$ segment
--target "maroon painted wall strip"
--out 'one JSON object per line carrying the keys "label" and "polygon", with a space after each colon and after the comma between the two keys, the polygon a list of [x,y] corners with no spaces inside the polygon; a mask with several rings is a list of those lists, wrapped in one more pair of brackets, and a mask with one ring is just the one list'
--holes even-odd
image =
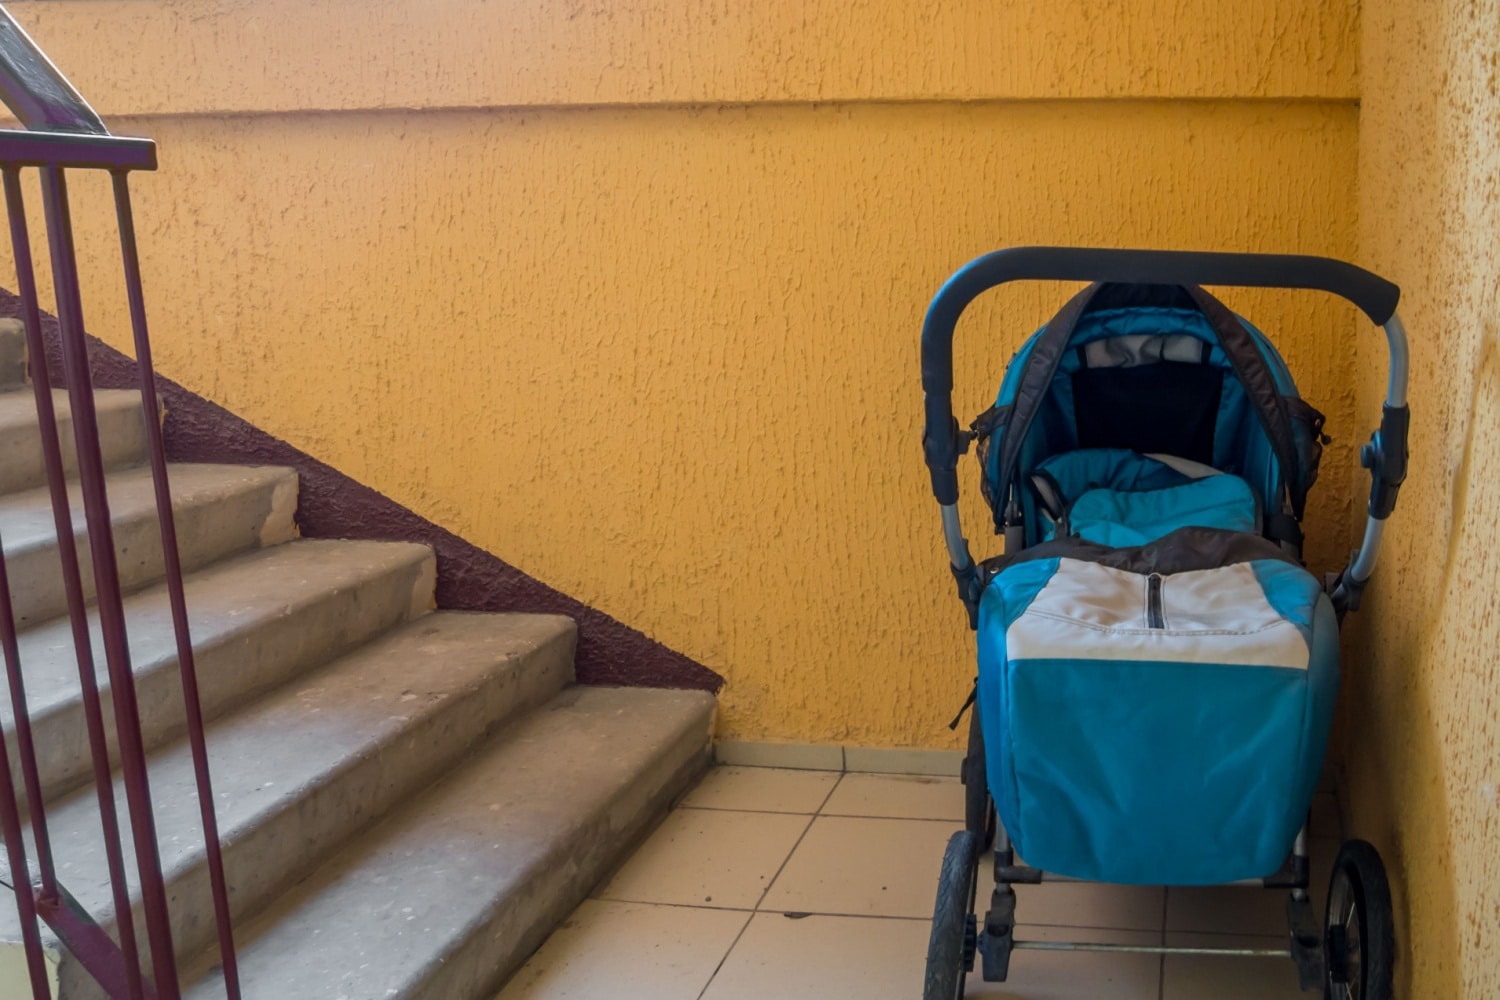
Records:
{"label": "maroon painted wall strip", "polygon": [[[578,682],[588,684],[688,688],[717,692],[725,681],[715,672],[633,628],[538,581],[474,545],[164,377],[157,376],[158,390],[166,411],[165,440],[169,461],[289,466],[296,469],[301,480],[297,520],[304,537],[414,541],[430,545],[437,554],[437,603],[440,608],[471,611],[552,613],[574,617],[580,630],[576,666]],[[139,378],[135,362],[97,339],[89,337],[93,376],[96,388],[137,388]],[[48,371],[61,384],[61,360],[55,318],[43,315]],[[20,318],[19,299],[0,289],[0,316]]]}

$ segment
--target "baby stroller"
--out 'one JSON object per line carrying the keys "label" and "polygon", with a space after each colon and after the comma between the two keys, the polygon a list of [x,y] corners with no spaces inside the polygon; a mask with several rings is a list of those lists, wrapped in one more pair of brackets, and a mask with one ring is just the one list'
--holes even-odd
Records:
{"label": "baby stroller", "polygon": [[[1407,466],[1407,348],[1394,285],[1353,265],[1318,257],[1017,247],[976,258],[945,283],[928,311],[923,332],[924,448],[953,573],[977,639],[978,671],[964,770],[966,829],[952,836],[943,862],[929,948],[924,1000],[960,998],[978,955],[985,981],[1005,981],[1013,951],[1031,948],[1205,954],[1215,949],[1030,942],[1016,938],[1016,885],[1069,880],[1175,886],[1233,884],[1287,891],[1288,943],[1281,949],[1222,949],[1222,953],[1280,955],[1295,960],[1302,988],[1344,1000],[1389,1000],[1394,942],[1389,888],[1380,857],[1367,842],[1346,841],[1337,858],[1321,923],[1308,894],[1307,816],[1323,763],[1339,681],[1338,630],[1346,611],[1357,610]],[[1266,336],[1201,289],[1202,285],[1319,289],[1343,296],[1385,330],[1391,361],[1382,423],[1360,455],[1372,478],[1364,540],[1342,572],[1318,581],[1302,567],[1300,523],[1325,442],[1322,415],[1300,399],[1286,365]],[[996,403],[964,432],[952,413],[952,336],[963,309],[986,289],[1015,280],[1091,281],[1011,359]],[[960,528],[956,465],[977,444],[983,494],[1005,539],[1004,555],[976,565]],[[981,918],[975,912],[980,856],[993,848],[994,891]]]}

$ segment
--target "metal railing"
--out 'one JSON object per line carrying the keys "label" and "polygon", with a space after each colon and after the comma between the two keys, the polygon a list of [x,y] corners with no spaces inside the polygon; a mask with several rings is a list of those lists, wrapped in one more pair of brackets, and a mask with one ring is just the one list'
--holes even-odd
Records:
{"label": "metal railing", "polygon": [[[42,938],[43,923],[113,1000],[177,1000],[180,990],[133,676],[93,392],[67,183],[69,171],[106,170],[111,176],[164,564],[211,882],[223,975],[230,1000],[239,998],[235,952],[174,523],[129,188],[131,171],[156,169],[156,149],[151,140],[112,136],[98,116],[5,10],[0,6],[0,96],[24,130],[0,130],[0,164],[47,479],[64,581],[113,900],[113,935],[77,902],[58,878],[27,703],[8,573],[0,550],[0,642],[14,719],[16,763],[0,739],[0,818],[34,1000],[50,998]],[[93,579],[128,824],[138,874],[144,941],[138,935],[124,857],[103,705],[95,671],[89,613],[74,532],[67,477],[47,363],[22,177],[26,170],[38,170],[62,358]],[[18,762],[24,791],[24,806],[12,775]],[[24,826],[28,825],[35,866],[29,857]]]}

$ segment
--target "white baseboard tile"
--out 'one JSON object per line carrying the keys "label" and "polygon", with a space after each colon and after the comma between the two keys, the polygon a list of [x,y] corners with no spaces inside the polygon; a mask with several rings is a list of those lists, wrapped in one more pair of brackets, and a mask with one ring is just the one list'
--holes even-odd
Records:
{"label": "white baseboard tile", "polygon": [[844,769],[844,750],[841,746],[829,745],[729,741],[715,743],[714,756],[717,763],[727,765],[813,770],[840,771]]}
{"label": "white baseboard tile", "polygon": [[933,776],[957,777],[964,752],[957,750],[935,750],[900,748],[843,747],[835,745],[739,741],[725,740],[715,744],[715,762],[724,765]]}
{"label": "white baseboard tile", "polygon": [[844,771],[950,777],[958,778],[964,751],[894,748],[873,748],[845,747]]}

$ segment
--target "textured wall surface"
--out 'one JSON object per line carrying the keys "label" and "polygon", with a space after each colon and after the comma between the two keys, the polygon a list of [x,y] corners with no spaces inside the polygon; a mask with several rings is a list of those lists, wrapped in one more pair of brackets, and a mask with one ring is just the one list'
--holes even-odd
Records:
{"label": "textured wall surface", "polygon": [[798,3],[746,3],[733,0],[19,0],[7,5],[104,114],[642,104],[1086,97],[1356,97],[1358,0],[1256,0],[1228,5],[1221,0],[1052,0],[1048,3],[970,0],[934,4],[878,0],[804,0]]}
{"label": "textured wall surface", "polygon": [[[1413,342],[1411,471],[1366,609],[1357,618],[1349,674],[1345,758],[1355,831],[1377,842],[1395,868],[1405,960],[1401,966],[1404,995],[1415,998],[1500,997],[1500,672],[1495,665],[1500,644],[1500,279],[1500,7],[1457,0],[1367,0],[1364,10],[1364,91],[1360,127],[1360,244],[1362,260],[1403,285],[1402,307]],[[1361,413],[1378,411],[1384,358],[1377,339],[1361,352]]]}
{"label": "textured wall surface", "polygon": [[[160,140],[162,172],[137,181],[158,366],[167,375],[549,584],[639,629],[724,675],[722,730],[728,738],[939,746],[972,674],[972,648],[947,570],[919,448],[918,334],[923,310],[943,278],[971,256],[1009,243],[1054,242],[1353,254],[1356,164],[1353,5],[1258,1],[1210,18],[1202,2],[1142,2],[1022,16],[1019,5],[958,5],[935,20],[891,2],[816,21],[719,5],[577,9],[567,28],[531,4],[359,4],[373,27],[329,48],[365,58],[330,113],[152,114],[121,125]],[[247,4],[69,3],[17,4],[15,13],[106,108],[121,112],[311,106],[294,38],[285,68],[220,42],[219,17],[249,17]],[[1313,512],[1314,562],[1330,569],[1348,547],[1354,360],[1342,346],[1354,314],[1317,295],[1225,295],[1282,341],[1306,394],[1328,413],[1335,436]],[[1036,287],[995,293],[960,325],[960,411],[978,413],[993,395],[1005,358],[1068,290]],[[542,83],[492,58],[473,85],[437,48],[418,67],[385,51],[386,21],[432,7],[437,31],[485,32],[493,47],[550,67]],[[136,93],[143,61],[75,25],[176,17],[170,44],[198,73],[176,93]],[[122,346],[126,327],[113,263],[92,271],[89,328]],[[90,259],[110,260],[100,185],[79,185],[81,244]],[[991,552],[977,495],[965,498],[977,547]],[[463,102],[645,105],[469,109]],[[374,110],[390,102],[439,103],[446,109]],[[292,16],[348,7],[296,3]],[[871,32],[869,46],[835,43],[853,32]],[[682,106],[715,96],[745,105]],[[1164,24],[1204,33],[1190,44]]]}

